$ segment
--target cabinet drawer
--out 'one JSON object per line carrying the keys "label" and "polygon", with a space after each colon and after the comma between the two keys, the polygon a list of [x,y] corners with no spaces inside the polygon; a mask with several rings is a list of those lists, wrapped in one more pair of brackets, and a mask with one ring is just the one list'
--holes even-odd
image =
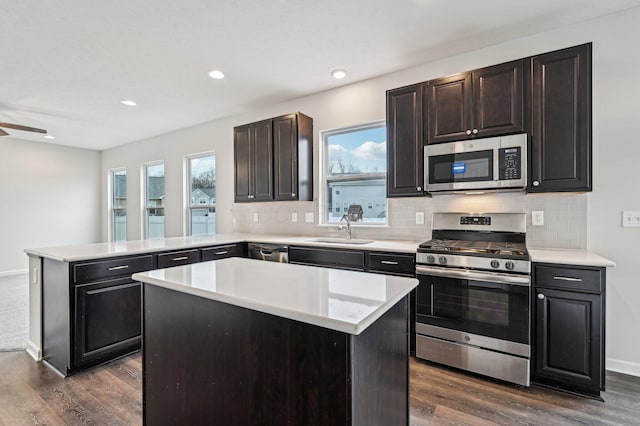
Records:
{"label": "cabinet drawer", "polygon": [[331,249],[323,249],[295,247],[289,247],[289,263],[295,263],[320,266],[324,266],[336,268],[364,271],[365,265],[365,254],[363,251]]}
{"label": "cabinet drawer", "polygon": [[127,257],[91,262],[73,264],[73,281],[78,284],[123,276],[129,276],[135,273],[153,269],[153,255],[141,255],[143,256]]}
{"label": "cabinet drawer", "polygon": [[534,269],[535,273],[535,285],[539,287],[548,287],[578,291],[601,293],[603,291],[604,275],[604,268],[589,268],[543,265],[535,265]]}
{"label": "cabinet drawer", "polygon": [[165,253],[158,254],[157,263],[157,268],[164,268],[183,265],[199,262],[200,258],[200,254],[199,249],[193,249],[189,250],[185,250]]}
{"label": "cabinet drawer", "polygon": [[405,254],[374,252],[368,253],[368,263],[370,272],[381,272],[387,274],[410,276],[415,276],[415,256],[412,254]]}
{"label": "cabinet drawer", "polygon": [[207,261],[216,260],[231,257],[245,257],[245,252],[243,244],[239,243],[238,244],[224,245],[211,247],[201,248],[201,261]]}

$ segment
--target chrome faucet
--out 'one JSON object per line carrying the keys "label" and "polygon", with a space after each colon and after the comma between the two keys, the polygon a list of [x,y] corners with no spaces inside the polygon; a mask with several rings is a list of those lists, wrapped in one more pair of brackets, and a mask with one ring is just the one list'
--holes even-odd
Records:
{"label": "chrome faucet", "polygon": [[349,215],[343,215],[339,223],[342,223],[344,220],[346,223],[346,225],[339,225],[339,229],[345,231],[346,233],[346,238],[347,240],[351,240],[351,229],[350,222],[348,216]]}

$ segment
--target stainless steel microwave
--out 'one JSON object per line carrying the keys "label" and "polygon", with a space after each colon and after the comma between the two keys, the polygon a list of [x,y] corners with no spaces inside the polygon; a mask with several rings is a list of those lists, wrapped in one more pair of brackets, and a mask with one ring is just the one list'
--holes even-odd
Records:
{"label": "stainless steel microwave", "polygon": [[430,145],[424,147],[424,186],[426,191],[433,194],[459,192],[471,192],[495,190],[506,191],[524,191],[527,183],[527,133],[514,135]]}

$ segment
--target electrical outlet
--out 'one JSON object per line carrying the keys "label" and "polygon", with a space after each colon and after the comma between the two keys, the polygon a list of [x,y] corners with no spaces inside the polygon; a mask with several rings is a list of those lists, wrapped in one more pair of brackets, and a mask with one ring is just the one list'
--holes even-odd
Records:
{"label": "electrical outlet", "polygon": [[415,215],[415,223],[418,225],[423,225],[424,223],[424,212],[416,212]]}
{"label": "electrical outlet", "polygon": [[253,215],[253,220],[254,222],[258,222],[259,220],[259,214],[258,212],[254,212]]}
{"label": "electrical outlet", "polygon": [[305,214],[305,222],[310,223],[312,223],[314,220],[313,212],[308,212],[306,213]]}
{"label": "electrical outlet", "polygon": [[532,225],[535,226],[543,226],[544,224],[544,211],[532,211],[531,213],[531,217]]}
{"label": "electrical outlet", "polygon": [[298,220],[298,216],[296,212],[292,212],[291,215],[291,222],[297,222]]}
{"label": "electrical outlet", "polygon": [[625,227],[640,227],[640,211],[623,211],[622,214],[622,226]]}

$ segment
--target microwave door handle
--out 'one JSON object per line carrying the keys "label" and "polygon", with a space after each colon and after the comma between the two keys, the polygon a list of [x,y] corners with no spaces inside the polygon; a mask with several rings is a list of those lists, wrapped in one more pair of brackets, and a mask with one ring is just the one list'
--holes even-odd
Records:
{"label": "microwave door handle", "polygon": [[499,181],[499,158],[500,150],[501,149],[497,148],[493,150],[493,180],[495,181]]}
{"label": "microwave door handle", "polygon": [[425,192],[429,192],[429,158],[427,150],[429,148],[425,146],[423,150],[423,154],[424,160],[423,164],[424,180],[423,188]]}
{"label": "microwave door handle", "polygon": [[429,267],[425,266],[416,266],[416,275],[429,275],[443,277],[492,282],[503,284],[510,284],[526,286],[530,286],[530,277],[526,275],[525,276],[517,275],[493,273],[489,272],[473,271],[461,269]]}

